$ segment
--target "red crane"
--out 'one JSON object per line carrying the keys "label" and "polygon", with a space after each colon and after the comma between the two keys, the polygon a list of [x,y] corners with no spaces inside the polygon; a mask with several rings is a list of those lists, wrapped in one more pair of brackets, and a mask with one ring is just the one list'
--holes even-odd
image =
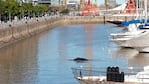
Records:
{"label": "red crane", "polygon": [[98,8],[96,6],[92,5],[91,1],[89,0],[85,3],[84,7],[81,8],[81,10],[80,15],[84,16],[88,15],[86,16],[95,15],[99,15],[98,10]]}
{"label": "red crane", "polygon": [[128,1],[124,10],[122,11],[121,12],[121,13],[128,14],[132,14],[136,13],[136,8],[135,1],[133,0],[128,0]]}

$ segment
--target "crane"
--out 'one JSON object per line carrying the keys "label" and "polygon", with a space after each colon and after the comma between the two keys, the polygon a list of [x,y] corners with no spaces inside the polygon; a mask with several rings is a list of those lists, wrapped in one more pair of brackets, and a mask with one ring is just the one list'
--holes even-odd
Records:
{"label": "crane", "polygon": [[[87,2],[82,2],[85,0],[81,0],[81,2],[83,5],[82,9],[81,7],[81,11],[80,15],[84,16],[85,15],[89,15],[87,16],[92,15],[98,15],[99,13],[98,14],[98,9],[94,4],[93,6],[92,0],[87,0]],[[95,0],[95,1],[96,1],[97,0]]]}
{"label": "crane", "polygon": [[130,14],[132,14],[136,12],[136,5],[134,0],[128,0],[126,4],[126,5],[125,9],[121,11],[121,13]]}

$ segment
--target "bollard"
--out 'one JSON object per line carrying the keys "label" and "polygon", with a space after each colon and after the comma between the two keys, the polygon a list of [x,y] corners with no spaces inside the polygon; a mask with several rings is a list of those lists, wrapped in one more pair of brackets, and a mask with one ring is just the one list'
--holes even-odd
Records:
{"label": "bollard", "polygon": [[119,81],[119,73],[120,75],[119,71],[119,67],[115,67],[115,77],[114,81],[117,82]]}
{"label": "bollard", "polygon": [[107,81],[111,81],[111,67],[108,67],[107,70]]}
{"label": "bollard", "polygon": [[120,75],[120,82],[124,82],[124,72],[121,72]]}
{"label": "bollard", "polygon": [[106,16],[105,15],[103,16],[104,24],[106,23]]}
{"label": "bollard", "polygon": [[115,76],[116,78],[115,73],[115,67],[112,67],[111,72],[111,81],[115,81]]}

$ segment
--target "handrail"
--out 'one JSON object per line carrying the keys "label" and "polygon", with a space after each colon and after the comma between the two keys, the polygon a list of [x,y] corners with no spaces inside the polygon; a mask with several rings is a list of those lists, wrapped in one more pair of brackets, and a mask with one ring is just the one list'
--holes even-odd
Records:
{"label": "handrail", "polygon": [[[106,77],[107,75],[107,68],[96,68],[82,67],[73,67],[72,69],[74,77],[76,78],[80,77],[78,78],[86,77],[87,79],[87,76],[90,80],[91,77],[98,77],[102,76]],[[132,76],[136,77],[137,81],[140,82],[144,83],[145,81],[149,81],[149,73],[142,73],[140,72],[144,70],[141,68],[123,68],[119,71],[125,72],[125,76],[128,77]],[[114,73],[116,72],[109,72],[113,74]],[[129,77],[127,80],[129,81]],[[130,79],[131,81],[131,78]]]}

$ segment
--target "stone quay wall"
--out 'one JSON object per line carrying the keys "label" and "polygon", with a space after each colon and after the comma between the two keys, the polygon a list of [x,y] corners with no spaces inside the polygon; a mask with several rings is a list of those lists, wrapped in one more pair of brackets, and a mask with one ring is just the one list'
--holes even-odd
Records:
{"label": "stone quay wall", "polygon": [[[45,17],[33,19],[27,20],[20,22],[17,24],[10,23],[6,26],[0,26],[0,48],[13,43],[22,39],[24,39],[39,33],[43,31],[45,31],[53,28],[57,26],[67,25],[72,24],[78,24],[95,23],[106,23],[106,21],[111,20],[115,20],[115,21],[119,20],[123,20],[123,21],[127,19],[128,17],[119,17],[105,16],[56,16],[52,17]],[[129,17],[129,20],[130,19],[134,17]]]}

